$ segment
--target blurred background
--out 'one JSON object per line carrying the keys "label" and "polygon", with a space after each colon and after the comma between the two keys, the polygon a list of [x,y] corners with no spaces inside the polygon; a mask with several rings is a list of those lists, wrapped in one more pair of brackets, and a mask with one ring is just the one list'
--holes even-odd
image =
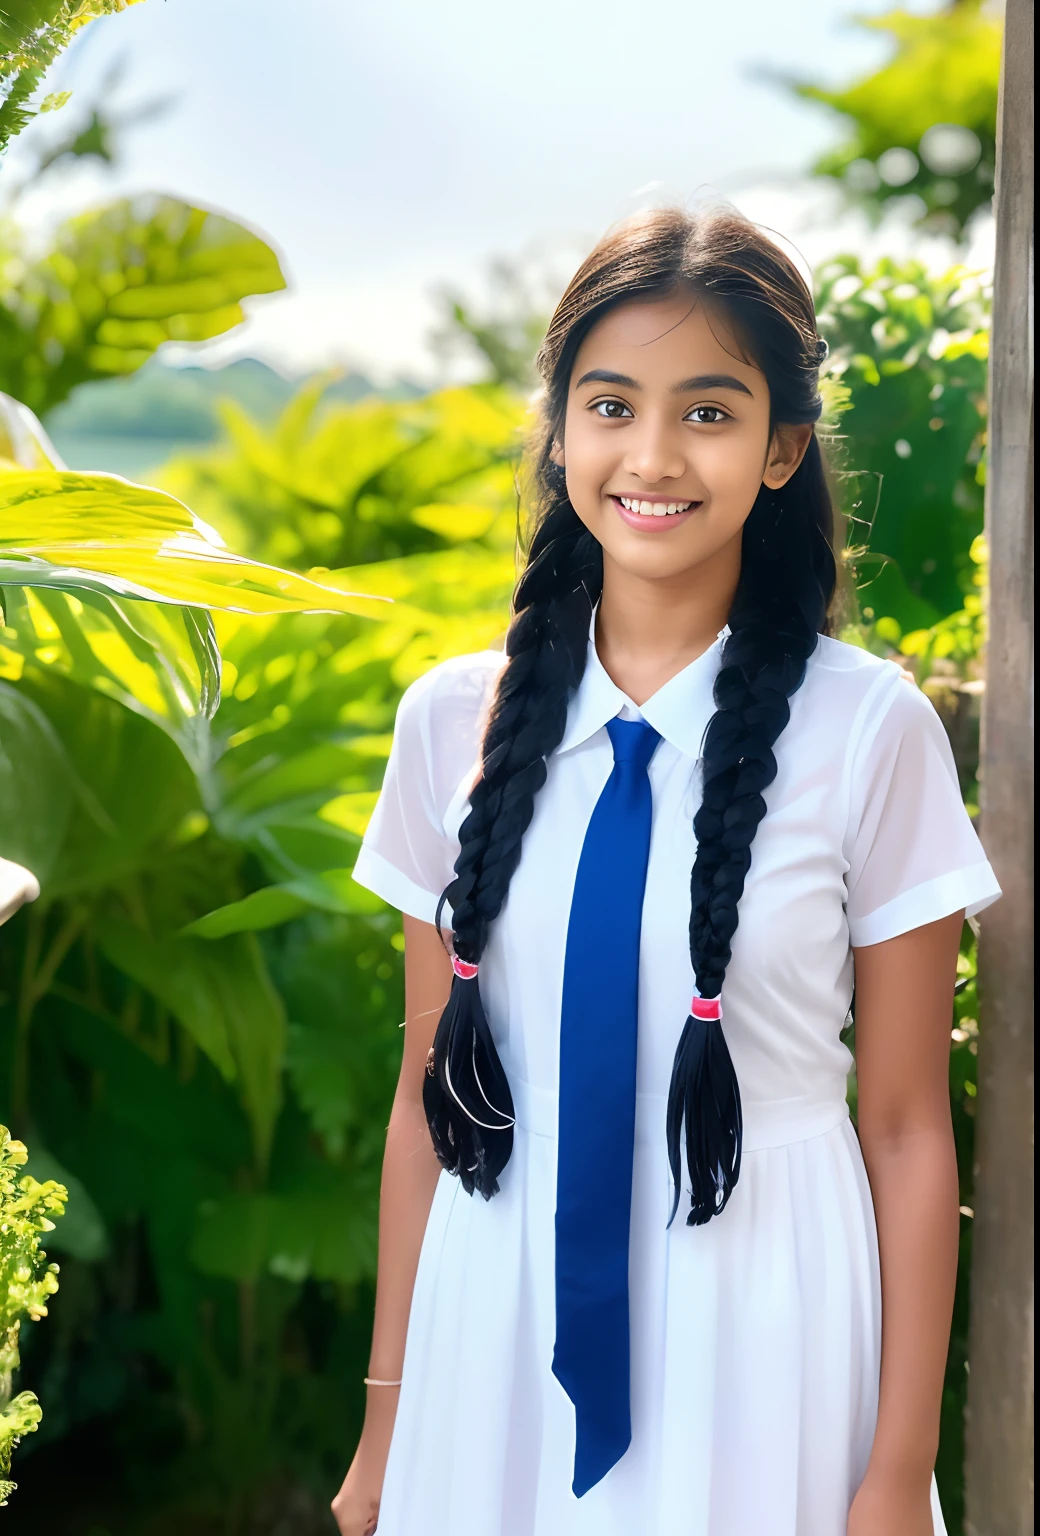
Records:
{"label": "blurred background", "polygon": [[[43,1240],[61,1275],[46,1321],[22,1330],[20,1383],[41,1398],[44,1419],[18,1448],[6,1529],[43,1536],[300,1536],[333,1531],[327,1504],[349,1462],[360,1421],[371,1312],[380,1157],[400,1053],[402,937],[398,917],[348,877],[379,786],[401,689],[437,660],[500,640],[515,570],[517,467],[540,332],[568,275],[605,226],[644,205],[729,201],[776,232],[814,282],[827,341],[827,433],[848,529],[846,640],[904,659],[948,726],[968,807],[975,813],[986,550],[981,537],[1000,7],[973,0],[892,8],[873,0],[802,0],[798,6],[532,1],[527,6],[250,0],[98,0],[99,15],[25,91],[0,73],[0,326],[0,389],[10,400],[0,462],[18,460],[13,400],[44,423],[52,460],[170,491],[241,554],[394,602],[347,614],[215,614],[224,681],[218,708],[206,657],[144,604],[9,585],[0,637],[0,854],[36,871],[44,894],[0,931],[0,1119],[29,1145],[29,1173],[68,1189],[67,1210]],[[938,1477],[951,1536],[960,1532],[976,1026],[973,936],[966,929],[951,1042],[951,1091],[962,1176],[962,1279],[948,1370]],[[48,0],[40,23],[76,9]],[[0,62],[15,55],[0,16]]]}

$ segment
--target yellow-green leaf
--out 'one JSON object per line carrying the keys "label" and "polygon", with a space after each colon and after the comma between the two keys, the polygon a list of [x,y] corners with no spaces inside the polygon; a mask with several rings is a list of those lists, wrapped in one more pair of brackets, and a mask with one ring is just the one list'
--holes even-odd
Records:
{"label": "yellow-green leaf", "polygon": [[109,475],[40,470],[36,472],[0,471],[0,586],[51,586],[73,591],[81,587],[108,595],[258,614],[294,612],[344,612],[380,617],[387,604],[357,594],[327,580],[318,581],[233,554],[218,536],[169,494]]}

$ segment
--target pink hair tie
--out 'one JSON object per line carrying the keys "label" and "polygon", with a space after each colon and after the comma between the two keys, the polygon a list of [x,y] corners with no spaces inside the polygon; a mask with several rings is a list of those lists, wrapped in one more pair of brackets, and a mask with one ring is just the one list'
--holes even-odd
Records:
{"label": "pink hair tie", "polygon": [[705,998],[695,994],[691,1002],[690,1012],[693,1017],[705,1021],[721,1021],[722,1015],[721,997]]}
{"label": "pink hair tie", "polygon": [[452,954],[452,967],[455,975],[463,980],[469,980],[475,978],[478,973],[478,965],[468,963],[460,959],[459,956]]}

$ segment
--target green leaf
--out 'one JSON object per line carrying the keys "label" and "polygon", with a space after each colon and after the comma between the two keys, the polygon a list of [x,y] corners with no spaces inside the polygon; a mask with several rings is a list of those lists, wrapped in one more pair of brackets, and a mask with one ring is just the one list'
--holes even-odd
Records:
{"label": "green leaf", "polygon": [[452,542],[461,542],[483,537],[494,523],[495,512],[487,507],[447,503],[422,506],[412,511],[412,521],[421,527],[429,530]]}
{"label": "green leaf", "polygon": [[298,916],[309,908],[310,904],[304,897],[282,886],[269,886],[261,889],[240,900],[222,906],[189,924],[181,930],[182,934],[209,940],[222,938],[229,934],[262,930],[277,926]]}
{"label": "green leaf", "polygon": [[72,90],[63,90],[50,93],[42,100],[38,109],[41,114],[47,114],[61,109],[71,98],[73,94]]}
{"label": "green leaf", "polygon": [[0,386],[41,415],[63,400],[75,386],[96,376],[132,373],[165,341],[203,340],[227,331],[243,319],[241,299],[285,288],[277,256],[264,240],[241,224],[221,214],[169,197],[149,195],[119,201],[74,217],[58,228],[52,249],[36,262],[24,256],[14,294],[0,314]]}
{"label": "green leaf", "polygon": [[287,882],[286,890],[308,901],[311,905],[330,912],[365,915],[383,911],[385,906],[382,900],[353,880],[351,869],[328,869]]}
{"label": "green leaf", "polygon": [[269,750],[264,755],[262,773],[243,776],[224,802],[224,815],[245,821],[274,807],[283,808],[302,798],[310,798],[317,792],[323,800],[329,787],[337,785],[349,772],[352,762],[352,743],[323,742],[283,756],[271,750],[276,743],[268,742]]}
{"label": "green leaf", "polygon": [[205,1273],[233,1280],[255,1281],[263,1271],[269,1258],[272,1246],[272,1235],[278,1224],[279,1213],[278,1202],[268,1195],[230,1196],[221,1201],[209,1201],[204,1207],[190,1251],[191,1262]]}
{"label": "green leaf", "polygon": [[[10,1471],[12,1450],[25,1435],[36,1431],[42,1419],[42,1410],[34,1393],[25,1390],[12,1398],[0,1408],[0,1474]],[[11,1493],[16,1490],[17,1484],[0,1475],[0,1507],[7,1505]]]}
{"label": "green leaf", "polygon": [[0,392],[0,470],[16,466],[31,470],[64,467],[53,445],[36,416],[25,406],[5,393]]}
{"label": "green leaf", "polygon": [[94,591],[110,597],[148,599],[192,607],[215,607],[256,614],[301,611],[336,611],[378,615],[384,610],[378,602],[359,597],[327,581],[319,582],[233,554],[216,535],[169,494],[109,475],[44,470],[33,473],[16,470],[0,474],[0,583],[16,586],[49,586],[68,591]]}
{"label": "green leaf", "polygon": [[[14,692],[44,714],[70,765],[78,813],[65,817],[60,843],[43,882],[45,898],[93,895],[158,863],[168,864],[184,819],[200,814],[198,785],[188,763],[171,740],[148,720],[95,691],[76,684],[52,667],[27,667]],[[11,797],[10,821],[36,823],[32,786]],[[164,890],[169,884],[169,871],[165,868],[161,877]]]}
{"label": "green leaf", "polygon": [[107,599],[84,589],[76,595],[47,587],[25,588],[1,587],[6,623],[0,630],[0,668],[17,677],[25,664],[45,666],[102,693],[155,722],[172,736],[189,760],[201,770],[208,762],[209,747],[202,723],[213,716],[220,697],[220,660],[210,613],[194,609]]}
{"label": "green leaf", "polygon": [[168,1006],[228,1081],[236,1081],[251,1125],[257,1166],[265,1167],[280,1101],[280,1082],[285,1039],[285,1021],[282,1003],[272,984],[253,933],[235,933],[209,942],[175,935],[157,939],[121,918],[100,918],[96,931],[102,948],[112,963]]}
{"label": "green leaf", "polygon": [[[52,25],[57,15],[64,7],[64,0],[8,0],[0,13],[0,55],[16,56],[36,47],[39,33]],[[10,67],[5,58],[2,79]]]}
{"label": "green leaf", "polygon": [[0,856],[29,868],[44,886],[56,863],[74,805],[73,776],[65,749],[46,715],[35,703],[9,684],[0,682]]}
{"label": "green leaf", "polygon": [[25,68],[14,82],[0,104],[0,151],[35,117],[38,110],[29,104],[42,78],[42,71]]}
{"label": "green leaf", "polygon": [[[114,1221],[136,1207],[147,1207],[151,1204],[150,1167],[173,1160],[209,1169],[223,1180],[249,1162],[247,1122],[232,1093],[216,1091],[215,1074],[195,1072],[188,1080],[152,1059],[140,1046],[105,1017],[99,1017],[82,1004],[70,1001],[63,1004],[57,1023],[58,1039],[77,1071],[87,1073],[98,1087],[98,1096],[90,1103],[86,1124],[87,1143],[75,1165]],[[108,1137],[137,1148],[133,1168],[112,1160],[110,1146],[96,1144],[96,1129],[100,1123]],[[152,1211],[152,1220],[161,1220],[161,1213]],[[142,1169],[142,1148],[148,1152]]]}
{"label": "green leaf", "polygon": [[512,393],[490,386],[446,390],[420,400],[364,401],[353,405],[319,404],[321,381],[303,388],[272,429],[229,404],[223,413],[230,444],[176,461],[163,470],[163,484],[221,527],[230,540],[260,558],[305,569],[319,567],[338,570],[385,558],[438,550],[462,537],[479,538],[511,559],[516,527],[515,465],[525,418],[523,405]]}
{"label": "green leaf", "polygon": [[229,1194],[203,1208],[190,1250],[192,1262],[205,1273],[237,1281],[256,1281],[265,1271],[299,1283],[308,1277],[351,1285],[374,1274],[377,1195],[374,1178],[349,1182],[338,1169],[317,1165],[308,1180],[287,1193]]}

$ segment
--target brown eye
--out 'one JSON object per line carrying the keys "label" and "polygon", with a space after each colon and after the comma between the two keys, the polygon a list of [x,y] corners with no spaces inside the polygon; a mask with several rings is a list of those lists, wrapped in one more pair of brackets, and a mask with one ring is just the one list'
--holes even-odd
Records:
{"label": "brown eye", "polygon": [[592,407],[601,418],[614,420],[623,419],[632,415],[630,408],[619,400],[601,400]]}
{"label": "brown eye", "polygon": [[694,421],[700,424],[716,424],[728,418],[725,412],[720,408],[712,406],[695,407],[685,419]]}

